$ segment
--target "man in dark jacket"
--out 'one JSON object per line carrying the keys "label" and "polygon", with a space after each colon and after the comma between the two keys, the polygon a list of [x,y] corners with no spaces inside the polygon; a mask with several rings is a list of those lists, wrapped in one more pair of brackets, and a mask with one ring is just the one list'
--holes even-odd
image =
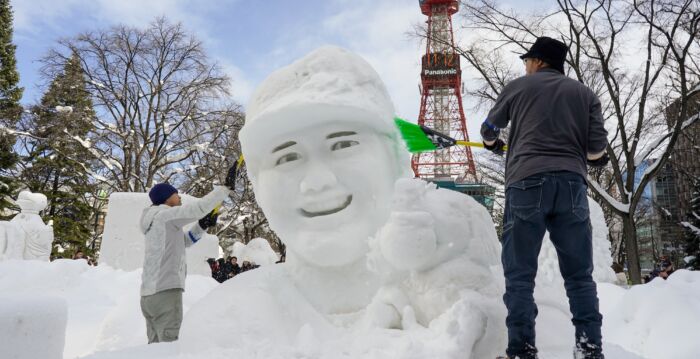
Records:
{"label": "man in dark jacket", "polygon": [[564,75],[563,67],[567,51],[565,43],[546,37],[538,38],[530,50],[521,57],[525,64],[527,75],[514,80],[504,87],[482,127],[481,132],[486,148],[497,154],[503,154],[504,141],[498,138],[500,129],[510,126],[506,167],[506,202],[502,241],[502,257],[506,286],[504,301],[508,311],[506,322],[508,329],[508,358],[537,359],[535,336],[535,321],[537,310],[533,295],[539,252],[546,229],[556,249],[575,327],[576,342],[575,357],[602,359],[601,334],[602,317],[599,311],[596,285],[593,280],[592,241],[586,184],[587,165],[604,166],[608,160],[606,153],[607,137],[599,99],[588,87]]}

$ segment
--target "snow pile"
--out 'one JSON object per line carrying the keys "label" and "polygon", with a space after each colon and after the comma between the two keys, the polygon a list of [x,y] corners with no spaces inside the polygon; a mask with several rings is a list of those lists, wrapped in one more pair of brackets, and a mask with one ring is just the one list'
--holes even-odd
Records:
{"label": "snow pile", "polygon": [[604,338],[634,352],[649,358],[697,358],[700,351],[700,343],[697,339],[697,325],[700,321],[700,272],[677,270],[666,280],[657,277],[650,284],[635,286],[627,290],[609,284],[600,285],[601,296],[607,299],[601,306],[604,317]]}
{"label": "snow pile", "polygon": [[[50,359],[61,359],[63,355],[67,315],[67,305],[63,299],[48,296],[16,295],[3,291],[0,297],[0,352],[3,358],[22,359],[33,359],[37,358]],[[39,337],[41,341],[40,345],[36,342]]]}
{"label": "snow pile", "polygon": [[[59,339],[62,345],[65,331],[65,348],[62,356],[69,359],[99,351],[120,349],[147,343],[145,323],[140,310],[140,293],[141,275],[140,271],[126,272],[105,266],[91,267],[83,260],[57,260],[53,262],[27,261],[10,261],[0,262],[0,317],[0,344],[6,336],[1,332],[9,327],[5,325],[6,313],[24,313],[31,306],[40,320],[41,326],[31,325],[32,332],[24,340],[31,340],[34,346],[47,346],[46,351],[55,349]],[[219,284],[210,277],[200,276],[188,276],[183,301],[185,312],[198,300]],[[67,304],[67,327],[64,319],[60,327],[60,305],[63,301]],[[0,357],[5,358],[8,346],[0,345]],[[51,358],[51,356],[38,355],[31,358]],[[45,305],[45,309],[37,308],[35,304]],[[8,300],[6,296],[17,299]]]}
{"label": "snow pile", "polygon": [[[109,198],[107,213],[99,260],[101,264],[105,264],[117,269],[131,271],[142,268],[144,257],[144,236],[140,229],[139,224],[143,209],[151,205],[151,201],[146,193],[112,193]],[[211,275],[210,268],[206,261],[209,258],[217,257],[219,250],[218,239],[215,235],[207,235],[186,250],[188,274]],[[181,195],[183,203],[190,201],[194,198],[186,195]]]}
{"label": "snow pile", "polygon": [[279,259],[276,252],[271,247],[268,241],[263,238],[254,238],[246,245],[240,242],[235,242],[233,246],[232,256],[237,257],[238,263],[242,263],[244,261],[248,261],[262,266],[276,263]]}

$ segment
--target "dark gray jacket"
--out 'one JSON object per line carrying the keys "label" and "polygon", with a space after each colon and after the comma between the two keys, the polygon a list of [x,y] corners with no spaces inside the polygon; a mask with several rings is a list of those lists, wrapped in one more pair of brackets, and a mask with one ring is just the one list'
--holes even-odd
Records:
{"label": "dark gray jacket", "polygon": [[599,99],[587,86],[552,69],[545,68],[531,75],[521,77],[512,81],[505,86],[488,116],[487,121],[499,128],[511,126],[509,135],[506,168],[506,187],[514,182],[539,173],[563,170],[577,173],[585,178],[587,174],[587,154],[601,153],[607,146],[607,137]]}

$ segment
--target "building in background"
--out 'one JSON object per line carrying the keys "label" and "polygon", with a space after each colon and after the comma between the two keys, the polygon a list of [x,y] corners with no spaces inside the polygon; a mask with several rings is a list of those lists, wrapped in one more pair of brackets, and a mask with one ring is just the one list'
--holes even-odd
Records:
{"label": "building in background", "polygon": [[[686,128],[679,136],[669,160],[674,174],[677,191],[680,218],[684,220],[690,215],[690,202],[693,189],[693,183],[696,178],[700,178],[700,119],[692,125]],[[688,119],[693,117],[700,116],[700,92],[697,92],[690,100],[689,114]],[[673,120],[674,104],[667,109],[667,122],[671,127],[675,122]]]}
{"label": "building in background", "polygon": [[650,183],[653,204],[655,215],[655,223],[656,237],[658,238],[657,251],[658,255],[668,256],[678,266],[684,256],[683,240],[684,242],[684,233],[683,229],[680,225],[681,219],[681,208],[676,185],[676,175],[672,165],[668,162]]}

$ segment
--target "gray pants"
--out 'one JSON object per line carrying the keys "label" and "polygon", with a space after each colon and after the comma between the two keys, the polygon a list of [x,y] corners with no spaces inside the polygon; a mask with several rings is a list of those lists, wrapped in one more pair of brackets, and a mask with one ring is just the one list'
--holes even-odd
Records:
{"label": "gray pants", "polygon": [[183,316],[182,297],[182,289],[177,288],[167,290],[148,296],[142,296],[140,303],[142,312],[146,320],[147,328],[148,343],[168,342],[177,341]]}

